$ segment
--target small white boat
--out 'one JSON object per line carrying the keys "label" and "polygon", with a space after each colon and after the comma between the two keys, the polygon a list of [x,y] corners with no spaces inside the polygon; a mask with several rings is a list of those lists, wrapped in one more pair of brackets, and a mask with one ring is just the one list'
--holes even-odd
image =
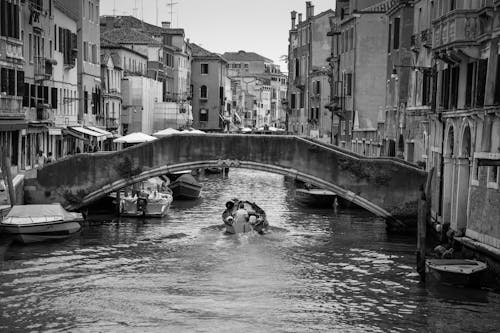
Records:
{"label": "small white boat", "polygon": [[486,263],[477,260],[459,259],[428,259],[426,262],[426,272],[428,277],[438,282],[457,285],[474,285],[479,284],[481,273],[487,269]]}
{"label": "small white boat", "polygon": [[80,221],[84,221],[81,213],[74,213],[66,211],[58,202],[57,204],[35,205],[17,205],[13,207],[0,224],[0,228],[7,233],[11,234],[18,240],[25,243],[29,243],[50,240],[64,239],[78,232],[81,228]]}
{"label": "small white boat", "polygon": [[137,195],[130,195],[123,197],[120,201],[120,215],[132,217],[138,216],[151,217],[162,217],[166,215],[173,200],[171,193],[161,193],[156,191],[148,192],[142,191]]}

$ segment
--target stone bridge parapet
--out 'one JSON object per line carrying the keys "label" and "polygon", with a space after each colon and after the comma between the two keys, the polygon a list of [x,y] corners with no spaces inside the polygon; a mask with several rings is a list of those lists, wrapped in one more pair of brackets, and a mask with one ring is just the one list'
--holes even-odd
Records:
{"label": "stone bridge parapet", "polygon": [[121,151],[105,153],[80,154],[60,160],[41,169],[33,176],[25,181],[25,203],[44,203],[59,202],[68,209],[76,210],[118,189],[149,178],[167,173],[198,168],[227,166],[262,170],[290,176],[330,190],[379,216],[386,218],[390,227],[416,226],[417,206],[421,186],[425,184],[427,172],[413,165],[393,158],[369,158],[326,144],[294,136],[274,135],[231,135],[227,134],[185,135],[174,134],[155,141],[134,146]]}

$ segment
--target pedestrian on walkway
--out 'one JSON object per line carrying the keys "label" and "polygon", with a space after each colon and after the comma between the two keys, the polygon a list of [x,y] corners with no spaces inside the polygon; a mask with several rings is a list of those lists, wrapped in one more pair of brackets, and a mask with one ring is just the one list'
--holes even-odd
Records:
{"label": "pedestrian on walkway", "polygon": [[43,168],[47,161],[47,157],[43,151],[41,150],[39,150],[37,159],[38,167],[39,168]]}

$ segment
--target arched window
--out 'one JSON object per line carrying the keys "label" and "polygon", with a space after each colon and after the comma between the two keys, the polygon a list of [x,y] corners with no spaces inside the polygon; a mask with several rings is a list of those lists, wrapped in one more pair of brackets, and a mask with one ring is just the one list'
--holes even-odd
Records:
{"label": "arched window", "polygon": [[209,98],[208,97],[208,93],[207,86],[203,85],[202,87],[201,85],[200,92],[200,98],[205,99]]}

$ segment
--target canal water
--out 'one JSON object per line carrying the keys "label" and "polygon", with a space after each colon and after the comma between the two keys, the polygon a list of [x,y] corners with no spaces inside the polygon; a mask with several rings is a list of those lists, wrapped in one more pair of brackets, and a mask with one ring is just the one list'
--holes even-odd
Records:
{"label": "canal water", "polygon": [[[0,331],[155,332],[492,332],[500,329],[500,295],[491,292],[447,287],[425,287],[421,285],[415,272],[415,239],[411,237],[386,235],[384,222],[367,212],[355,210],[310,209],[298,206],[293,199],[293,184],[287,183],[282,176],[232,168],[227,179],[216,176],[202,176],[202,199],[196,202],[174,203],[167,217],[160,219],[119,219],[108,216],[94,216],[92,221],[86,223],[80,236],[61,242],[20,246],[3,241],[0,251]],[[221,224],[220,216],[225,202],[234,197],[253,200],[264,208],[274,229],[266,236],[254,235],[228,236],[212,226]]]}

